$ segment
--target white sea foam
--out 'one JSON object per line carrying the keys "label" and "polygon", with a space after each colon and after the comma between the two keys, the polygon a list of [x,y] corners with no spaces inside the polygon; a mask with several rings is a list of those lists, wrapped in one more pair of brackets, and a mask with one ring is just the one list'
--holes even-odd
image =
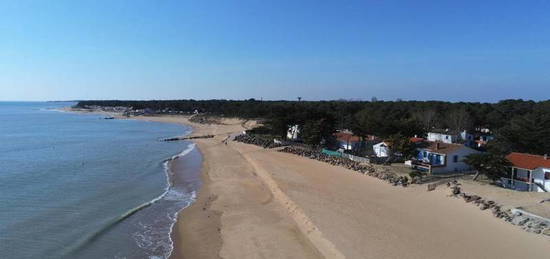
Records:
{"label": "white sea foam", "polygon": [[186,149],[185,149],[180,153],[172,157],[172,159],[176,159],[184,156],[188,154],[194,149],[196,145],[195,143],[192,143],[188,145]]}
{"label": "white sea foam", "polygon": [[[165,188],[165,192],[156,198],[150,201],[150,205],[160,201],[175,202],[168,211],[166,215],[170,223],[168,226],[159,228],[157,224],[154,228],[153,225],[147,225],[140,223],[141,230],[133,234],[134,239],[139,247],[149,251],[168,251],[163,255],[152,255],[148,258],[169,258],[173,251],[174,245],[172,238],[172,231],[177,219],[177,216],[179,212],[192,204],[196,199],[196,191],[192,191],[191,193],[186,193],[173,188],[173,177],[174,173],[170,169],[170,162],[186,155],[193,151],[196,145],[191,142],[183,151],[167,160],[164,163],[164,167],[166,175],[167,184]],[[165,235],[168,231],[168,238],[165,240]]]}

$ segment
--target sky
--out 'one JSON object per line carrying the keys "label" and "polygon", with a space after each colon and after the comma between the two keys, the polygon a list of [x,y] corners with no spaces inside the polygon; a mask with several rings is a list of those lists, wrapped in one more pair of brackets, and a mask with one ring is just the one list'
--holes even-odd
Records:
{"label": "sky", "polygon": [[325,100],[344,99],[369,100],[374,96],[381,100],[435,100],[493,102],[503,99],[520,99],[545,100],[550,98],[550,1],[465,1],[390,1],[322,1],[257,0],[253,1],[180,1],[157,0],[108,1],[64,0],[48,1],[0,0],[0,100],[167,99],[296,99],[299,95],[305,100]]}

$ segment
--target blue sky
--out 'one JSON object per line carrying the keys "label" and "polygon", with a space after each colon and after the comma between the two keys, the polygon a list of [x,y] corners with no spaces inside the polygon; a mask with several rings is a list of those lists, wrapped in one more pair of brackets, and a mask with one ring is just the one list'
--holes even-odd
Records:
{"label": "blue sky", "polygon": [[473,101],[496,101],[509,98],[550,99],[550,1],[227,1],[61,1],[0,1],[0,100],[133,99],[246,99],[295,99],[298,95],[307,100],[332,99],[369,99],[373,96],[383,99]]}

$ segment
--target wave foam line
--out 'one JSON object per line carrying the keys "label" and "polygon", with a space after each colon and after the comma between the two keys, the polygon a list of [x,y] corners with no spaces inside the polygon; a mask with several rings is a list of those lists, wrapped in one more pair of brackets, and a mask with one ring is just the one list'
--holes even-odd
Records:
{"label": "wave foam line", "polygon": [[[170,174],[169,163],[171,161],[184,156],[188,154],[195,148],[195,143],[188,145],[188,147],[180,153],[171,157],[171,158],[164,161],[165,171],[167,175],[167,185],[163,193],[157,197],[149,201],[142,204],[127,211],[123,214],[116,218],[109,221],[105,226],[83,238],[75,245],[69,250],[68,255],[76,253],[86,245],[94,241],[113,227],[131,216],[141,210],[152,205],[153,204],[162,199],[167,195],[173,185]],[[173,242],[170,237],[172,245],[172,249],[170,249],[170,255],[173,249]]]}
{"label": "wave foam line", "polygon": [[[171,171],[170,166],[170,162],[186,155],[193,151],[196,146],[196,143],[191,143],[180,153],[171,157],[172,158],[164,162],[165,172],[167,176],[168,188],[166,189],[166,193],[170,192],[169,191],[171,186],[173,186],[173,182],[172,175],[175,173]],[[170,247],[168,252],[166,258],[170,258],[173,252],[174,248],[174,240],[172,239],[172,235],[173,229],[177,220],[177,216],[181,210],[189,206],[196,200],[196,193],[194,190],[191,195],[192,195],[191,199],[189,202],[173,215],[173,221],[169,229],[170,229],[168,236]]]}

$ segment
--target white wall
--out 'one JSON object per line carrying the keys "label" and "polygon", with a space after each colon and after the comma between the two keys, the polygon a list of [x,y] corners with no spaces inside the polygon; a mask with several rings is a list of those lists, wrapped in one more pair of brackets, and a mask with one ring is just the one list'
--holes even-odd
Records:
{"label": "white wall", "polygon": [[[446,155],[446,167],[438,167],[433,169],[433,173],[445,173],[462,172],[471,170],[471,167],[467,164],[463,162],[466,156],[475,153],[479,153],[479,151],[466,147],[460,149]],[[454,162],[454,156],[458,156],[457,162]]]}
{"label": "white wall", "polygon": [[[550,168],[536,168],[538,169],[532,171],[533,177],[534,182],[538,183],[544,186],[546,190],[550,191],[550,180],[545,180],[545,174],[546,172],[550,172]],[[537,186],[534,186],[533,189],[539,192],[544,192],[544,190],[543,190]]]}
{"label": "white wall", "polygon": [[373,150],[377,157],[387,157],[390,155],[390,151],[386,144],[383,142],[382,142],[375,145],[373,145]]}
{"label": "white wall", "polygon": [[287,139],[293,140],[297,140],[300,132],[299,127],[298,125],[293,125],[295,126],[290,127],[287,132]]}
{"label": "white wall", "polygon": [[456,136],[445,134],[439,133],[435,133],[431,132],[429,133],[428,134],[428,141],[436,142],[437,141],[450,144],[456,142]]}
{"label": "white wall", "polygon": [[345,141],[338,141],[339,143],[339,147],[345,150],[352,150],[353,148],[353,143],[349,143]]}
{"label": "white wall", "polygon": [[[544,186],[546,190],[550,192],[550,180],[545,180],[544,182]],[[545,173],[550,173],[550,168],[544,168],[543,171]],[[543,174],[543,178],[544,180],[544,176]]]}

